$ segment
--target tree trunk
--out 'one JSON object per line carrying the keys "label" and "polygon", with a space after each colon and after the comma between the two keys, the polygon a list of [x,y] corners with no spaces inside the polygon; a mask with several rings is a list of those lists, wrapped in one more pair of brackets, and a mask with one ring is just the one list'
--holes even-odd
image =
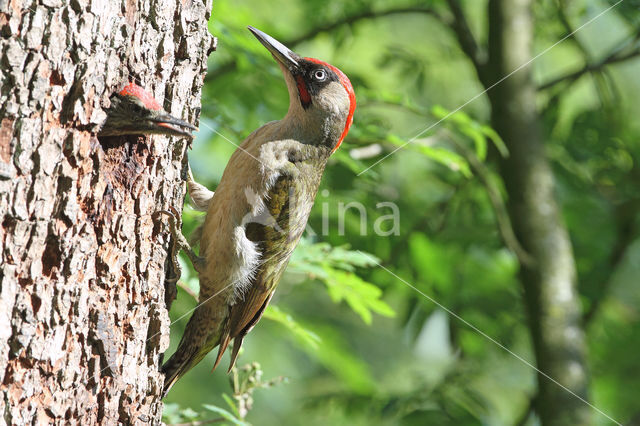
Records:
{"label": "tree trunk", "polygon": [[[532,339],[539,369],[585,399],[587,394],[584,335],[582,328],[579,301],[576,289],[576,274],[571,244],[555,200],[553,177],[545,152],[538,125],[535,84],[532,79],[530,67],[525,67],[502,82],[488,92],[492,108],[492,123],[509,148],[510,156],[502,160],[501,171],[508,194],[511,219],[517,235],[524,247],[534,258],[533,264],[521,264],[521,276],[526,304],[528,308]],[[489,7],[490,32],[489,37],[489,73],[492,84],[532,59],[531,47],[533,35],[532,0],[490,0]],[[590,422],[590,408],[582,401],[539,373],[538,378],[539,393],[536,408],[544,425],[584,425]]]}
{"label": "tree trunk", "polygon": [[165,303],[164,281],[170,232],[153,213],[174,206],[180,211],[183,202],[186,140],[161,136],[96,138],[96,130],[105,118],[104,109],[112,92],[133,80],[153,94],[169,113],[195,123],[199,113],[200,92],[212,39],[207,30],[212,0],[119,1],[97,0],[0,0],[0,239],[2,246],[0,273],[0,424],[74,424],[159,423],[163,378],[159,371],[160,357],[169,344],[169,319]]}

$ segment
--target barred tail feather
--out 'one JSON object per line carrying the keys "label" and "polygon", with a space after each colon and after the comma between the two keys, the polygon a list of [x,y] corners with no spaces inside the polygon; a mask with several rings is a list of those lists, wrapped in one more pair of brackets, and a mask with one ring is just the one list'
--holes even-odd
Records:
{"label": "barred tail feather", "polygon": [[165,375],[165,380],[162,394],[162,398],[166,397],[169,391],[172,387],[182,375],[186,372],[184,363],[175,366],[174,358],[172,357],[168,362],[163,365],[162,370]]}
{"label": "barred tail feather", "polygon": [[217,368],[227,347],[230,342],[230,337],[228,333],[229,332],[226,332],[221,340],[219,349],[218,354],[216,360],[212,369],[212,372]]}
{"label": "barred tail feather", "polygon": [[220,338],[220,333],[216,333],[216,326],[211,324],[211,318],[205,309],[196,309],[187,326],[184,334],[176,351],[167,362],[163,364],[162,371],[165,375],[165,382],[163,388],[163,399],[175,383],[180,378],[203,359],[214,347],[218,345]]}

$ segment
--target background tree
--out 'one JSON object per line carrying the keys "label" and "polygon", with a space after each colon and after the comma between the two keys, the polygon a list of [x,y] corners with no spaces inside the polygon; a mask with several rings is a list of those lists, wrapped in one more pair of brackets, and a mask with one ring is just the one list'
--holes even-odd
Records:
{"label": "background tree", "polygon": [[[508,196],[511,219],[517,236],[532,258],[528,259],[519,258],[521,279],[537,365],[540,370],[538,381],[537,411],[543,423],[548,425],[589,424],[590,408],[577,395],[587,399],[587,378],[584,341],[578,296],[576,289],[575,262],[568,233],[560,216],[555,196],[555,182],[544,149],[536,102],[536,87],[529,64],[532,60],[533,26],[532,1],[526,0],[511,1],[491,0],[488,6],[489,35],[488,44],[488,59],[486,63],[476,57],[474,63],[488,93],[491,106],[491,122],[509,150],[509,156],[501,160],[500,171]],[[464,16],[460,11],[456,14],[458,38],[464,50],[464,37],[472,39],[472,35],[465,33]],[[453,12],[460,9],[457,0],[449,0]],[[466,48],[467,55],[474,55],[473,48]],[[509,74],[524,66],[521,70],[510,76]],[[510,77],[499,83],[505,75]],[[553,382],[549,377],[563,385]]]}
{"label": "background tree", "polygon": [[96,131],[105,118],[104,109],[112,92],[131,80],[150,91],[171,114],[197,121],[206,60],[213,43],[206,27],[212,2],[113,2],[81,1],[0,1],[0,239],[2,246],[0,273],[0,409],[3,421],[12,424],[82,423],[158,423],[163,406],[159,399],[163,380],[158,370],[162,352],[167,348],[169,325],[165,304],[164,278],[169,232],[151,215],[159,210],[183,205],[186,140],[163,137],[123,137],[96,139]]}

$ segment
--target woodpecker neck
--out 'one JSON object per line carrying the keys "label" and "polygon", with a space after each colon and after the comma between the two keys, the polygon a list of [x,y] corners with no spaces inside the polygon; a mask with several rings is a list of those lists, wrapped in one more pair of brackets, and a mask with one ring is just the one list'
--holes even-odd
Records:
{"label": "woodpecker neck", "polygon": [[336,84],[327,87],[323,95],[314,97],[313,102],[305,107],[301,101],[298,83],[292,75],[280,63],[289,93],[290,103],[287,114],[281,121],[281,128],[292,138],[306,144],[325,147],[331,151],[335,149],[341,140],[345,128],[347,124],[347,118],[349,111],[349,104],[348,99],[340,85]]}
{"label": "woodpecker neck", "polygon": [[336,122],[336,118],[329,115],[323,114],[315,108],[304,110],[300,105],[299,100],[295,102],[292,102],[286,115],[281,121],[282,129],[293,139],[306,144],[325,148],[332,152],[339,140],[344,126]]}

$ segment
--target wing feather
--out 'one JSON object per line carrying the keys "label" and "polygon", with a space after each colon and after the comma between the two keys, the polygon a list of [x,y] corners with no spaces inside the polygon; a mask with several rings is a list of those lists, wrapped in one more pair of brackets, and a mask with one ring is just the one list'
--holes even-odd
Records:
{"label": "wing feather", "polygon": [[219,362],[226,348],[232,339],[234,339],[230,370],[235,362],[244,337],[259,320],[272,297],[276,286],[287,265],[290,251],[283,247],[289,240],[289,190],[293,180],[288,175],[280,176],[264,201],[265,205],[265,213],[270,215],[266,221],[263,217],[254,222],[247,223],[245,231],[247,238],[258,245],[258,249],[262,256],[261,262],[256,273],[242,299],[230,307],[229,319],[223,332],[216,367]]}

